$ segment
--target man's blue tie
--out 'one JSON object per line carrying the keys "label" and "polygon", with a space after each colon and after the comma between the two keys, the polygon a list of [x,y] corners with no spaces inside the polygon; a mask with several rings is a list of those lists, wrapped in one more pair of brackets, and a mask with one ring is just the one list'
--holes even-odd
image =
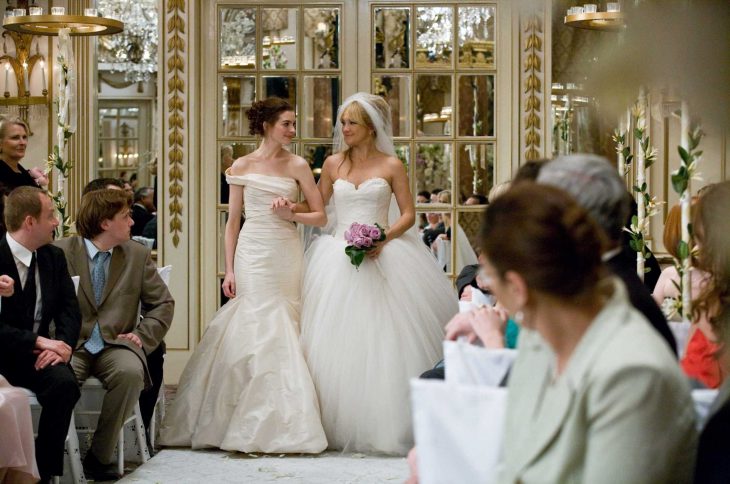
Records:
{"label": "man's blue tie", "polygon": [[[97,306],[100,304],[102,297],[106,281],[106,274],[104,268],[105,262],[111,254],[108,252],[103,252],[99,251],[93,258],[92,283],[95,298]],[[99,353],[104,347],[104,341],[101,335],[99,323],[97,320],[90,337],[84,345],[85,349],[92,355]]]}

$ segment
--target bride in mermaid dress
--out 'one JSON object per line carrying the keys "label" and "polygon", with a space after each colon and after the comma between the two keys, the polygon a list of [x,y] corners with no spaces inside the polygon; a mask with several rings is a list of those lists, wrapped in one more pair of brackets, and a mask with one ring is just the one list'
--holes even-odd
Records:
{"label": "bride in mermaid dress", "polygon": [[[293,109],[287,102],[277,98],[271,98],[254,104],[249,114],[253,131],[265,136],[260,148],[235,162],[226,174],[230,189],[229,218],[226,227],[226,274],[222,289],[231,298],[214,316],[182,375],[176,396],[166,414],[161,435],[162,444],[171,446],[214,447],[232,451],[274,453],[319,453],[327,447],[314,386],[302,354],[299,337],[301,271],[303,251],[294,222],[323,226],[326,220],[321,199],[307,162],[282,148],[295,135],[295,117]],[[276,201],[282,197],[296,198],[300,186],[313,213],[284,216]],[[241,210],[244,197],[246,221],[239,234]]]}
{"label": "bride in mermaid dress", "polygon": [[[414,204],[403,165],[395,156],[390,127],[390,109],[382,97],[360,93],[349,97],[339,109],[335,139],[335,154],[325,161],[318,186],[325,202],[333,202],[336,221],[333,235],[320,235],[306,251],[303,288],[302,345],[318,394],[324,428],[330,448],[348,451],[405,455],[413,443],[410,416],[409,379],[418,376],[441,359],[444,324],[458,311],[457,297],[452,285],[412,227],[415,220]],[[345,254],[344,232],[354,222],[372,224],[377,223],[386,228],[387,239],[375,248],[357,271]],[[394,195],[401,215],[389,226],[389,210]],[[306,210],[306,206],[289,204],[294,211]]]}

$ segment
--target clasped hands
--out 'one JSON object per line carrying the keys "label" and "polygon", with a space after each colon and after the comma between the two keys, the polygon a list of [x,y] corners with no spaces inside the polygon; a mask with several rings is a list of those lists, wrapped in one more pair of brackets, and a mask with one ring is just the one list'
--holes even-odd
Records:
{"label": "clasped hands", "polygon": [[295,214],[296,203],[284,197],[278,197],[272,201],[272,205],[271,206],[274,214],[286,221],[293,221]]}

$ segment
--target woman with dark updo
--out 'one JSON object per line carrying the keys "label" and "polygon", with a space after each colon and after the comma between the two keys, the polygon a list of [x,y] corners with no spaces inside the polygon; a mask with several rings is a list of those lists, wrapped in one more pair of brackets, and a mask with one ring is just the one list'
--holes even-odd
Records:
{"label": "woman with dark updo", "polygon": [[[181,377],[177,395],[166,415],[162,431],[162,440],[165,445],[190,446],[194,448],[215,447],[230,451],[273,453],[319,453],[327,447],[314,387],[299,344],[300,291],[303,251],[295,223],[322,226],[327,222],[322,200],[307,162],[285,149],[297,132],[294,109],[287,101],[275,97],[254,103],[248,114],[251,134],[264,136],[258,150],[236,160],[225,173],[230,186],[229,213],[225,234],[225,276],[222,286],[224,294],[231,299],[214,316]],[[300,189],[311,208],[311,213],[283,213],[278,201],[284,198],[295,199]],[[240,229],[242,205],[245,205],[246,224]]]}
{"label": "woman with dark updo", "polygon": [[[687,384],[664,340],[630,304],[623,282],[608,275],[601,258],[604,242],[603,232],[590,217],[569,195],[557,188],[525,182],[515,186],[489,204],[481,231],[483,266],[494,295],[521,325],[519,352],[509,378],[502,467],[499,482],[550,483],[578,482],[589,483],[649,483],[690,481],[695,444],[694,413]],[[503,319],[493,308],[480,309],[480,334],[488,334],[501,326]]]}

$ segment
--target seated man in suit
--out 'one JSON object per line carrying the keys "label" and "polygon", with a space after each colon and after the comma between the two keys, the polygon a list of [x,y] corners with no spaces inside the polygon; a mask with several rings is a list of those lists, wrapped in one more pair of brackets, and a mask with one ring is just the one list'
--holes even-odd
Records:
{"label": "seated man in suit", "polygon": [[[63,475],[64,447],[73,409],[80,395],[76,378],[68,363],[78,338],[81,318],[73,284],[62,251],[49,244],[59,223],[50,197],[38,187],[18,187],[7,197],[5,208],[5,220],[8,231],[0,240],[0,274],[9,275],[13,281],[9,295],[5,275],[2,303],[0,310],[0,373],[13,385],[27,388],[35,393],[42,408],[36,442],[36,458],[42,482],[47,482],[54,475]],[[52,320],[55,326],[55,336],[51,340],[49,327]]]}
{"label": "seated man in suit", "polygon": [[[165,284],[158,274],[149,249],[129,238],[133,222],[130,216],[129,198],[123,191],[104,189],[89,192],[82,197],[75,224],[79,235],[55,242],[64,251],[71,274],[80,276],[79,299],[82,316],[81,335],[72,360],[73,369],[80,383],[91,375],[101,380],[106,390],[101,413],[91,447],[84,461],[85,472],[99,481],[117,478],[114,455],[117,439],[125,419],[130,416],[143,388],[151,384],[145,356],[158,348],[172,321],[174,302]],[[138,309],[140,304],[144,317],[140,322]]]}
{"label": "seated man in suit", "polygon": [[131,216],[134,222],[134,225],[131,231],[132,236],[142,236],[142,233],[145,226],[152,218],[155,211],[155,195],[154,190],[150,187],[142,187],[135,192]]}
{"label": "seated man in suit", "polygon": [[611,270],[626,286],[630,301],[635,308],[640,311],[665,340],[673,353],[677,354],[676,341],[661,310],[636,272],[636,254],[629,248],[621,243],[624,224],[629,214],[631,199],[623,181],[614,168],[606,159],[595,155],[580,154],[560,157],[544,165],[538,175],[537,182],[561,188],[573,196],[579,204],[589,212],[592,217],[604,231],[611,245],[603,255],[603,260]]}
{"label": "seated man in suit", "polygon": [[[146,353],[147,369],[151,378],[151,386],[143,390],[139,399],[141,413],[147,436],[148,445],[151,446],[150,437],[150,425],[161,387],[163,383],[163,369],[166,346],[163,339],[157,348],[150,353]],[[95,190],[106,189],[110,189],[124,191],[124,186],[120,180],[112,178],[98,178],[89,182],[84,188],[82,192],[83,195]],[[149,226],[151,222],[146,225]]]}

